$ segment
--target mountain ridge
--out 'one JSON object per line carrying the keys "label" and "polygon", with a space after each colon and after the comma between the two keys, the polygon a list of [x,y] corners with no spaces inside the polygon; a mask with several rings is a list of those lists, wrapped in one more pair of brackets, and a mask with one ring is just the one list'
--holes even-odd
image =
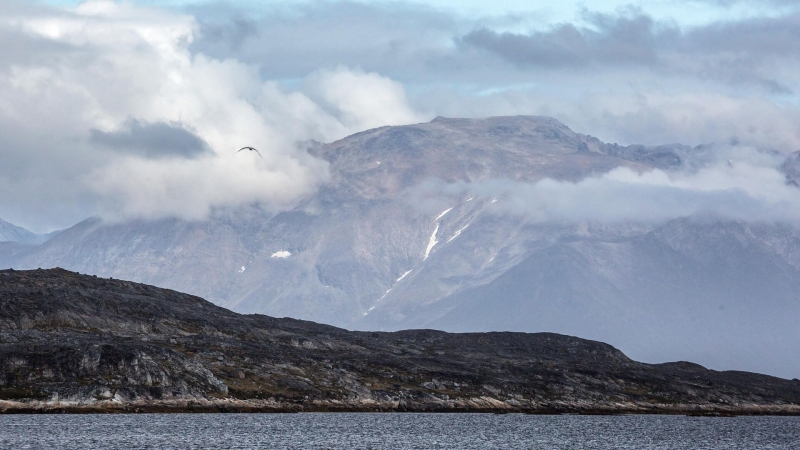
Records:
{"label": "mountain ridge", "polygon": [[0,243],[8,242],[37,245],[45,242],[60,232],[58,231],[42,234],[38,234],[0,219]]}
{"label": "mountain ridge", "polygon": [[652,413],[718,415],[751,414],[800,414],[800,381],[735,371],[717,372],[686,361],[652,365],[635,362],[609,344],[556,334],[494,333],[451,334],[432,330],[408,330],[390,333],[355,332],[301,320],[237,314],[193,296],[128,281],[107,279],[55,269],[26,271],[0,270],[0,412],[30,412],[339,411],[459,411],[551,413]]}

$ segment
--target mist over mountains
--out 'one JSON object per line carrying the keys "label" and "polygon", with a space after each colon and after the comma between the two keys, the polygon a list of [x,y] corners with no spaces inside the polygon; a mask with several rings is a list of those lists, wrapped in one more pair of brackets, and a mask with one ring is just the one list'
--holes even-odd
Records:
{"label": "mist over mountains", "polygon": [[60,232],[60,230],[54,232],[42,234],[37,234],[23,228],[0,219],[0,243],[6,242],[10,242],[28,244],[40,244],[46,241]]}
{"label": "mist over mountains", "polygon": [[651,362],[690,360],[718,369],[748,370],[793,378],[800,374],[800,364],[790,356],[800,353],[800,238],[800,194],[795,179],[800,172],[797,158],[733,146],[617,146],[575,132],[551,117],[518,116],[481,119],[435,119],[429,123],[372,129],[329,144],[308,143],[307,153],[328,163],[329,179],[315,192],[281,210],[252,206],[216,209],[209,221],[170,219],[107,222],[93,217],[41,243],[23,236],[0,243],[0,266],[18,269],[59,267],[80,272],[133,280],[198,295],[237,312],[301,318],[353,329],[386,330],[433,328],[449,331],[545,331],[569,334],[610,343],[635,359]]}

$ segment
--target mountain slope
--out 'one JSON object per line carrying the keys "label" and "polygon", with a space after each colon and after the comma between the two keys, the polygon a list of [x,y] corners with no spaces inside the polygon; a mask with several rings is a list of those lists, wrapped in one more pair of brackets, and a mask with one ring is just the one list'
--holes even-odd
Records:
{"label": "mountain slope", "polygon": [[7,242],[30,244],[39,244],[44,242],[49,239],[57,233],[40,234],[36,234],[22,228],[0,219],[0,243]]}
{"label": "mountain slope", "polygon": [[201,296],[238,312],[287,316],[365,330],[394,330],[420,327],[459,331],[548,331],[580,335],[611,343],[637,359],[653,362],[689,358],[718,369],[744,369],[791,377],[800,375],[800,362],[785,355],[800,353],[800,335],[791,321],[800,311],[800,233],[790,226],[678,219],[661,224],[536,223],[502,209],[506,199],[455,192],[445,197],[428,195],[461,183],[535,181],[546,177],[575,181],[622,166],[638,171],[687,167],[709,158],[706,149],[674,145],[654,147],[611,145],[573,131],[550,117],[497,117],[485,119],[436,119],[429,123],[369,130],[329,144],[311,144],[308,152],[330,163],[330,182],[283,212],[254,208],[218,211],[205,223],[171,219],[107,224],[95,218],[79,224],[39,246],[0,245],[0,266],[24,269],[59,266],[82,272],[144,282]]}
{"label": "mountain slope", "polygon": [[351,332],[315,323],[256,315],[242,316],[192,296],[137,283],[104,279],[58,270],[0,271],[0,412],[215,411],[491,411],[607,413],[800,414],[800,382],[743,372],[716,372],[686,362],[652,365],[637,363],[607,344],[562,335],[509,333],[451,334],[428,330],[411,330],[393,333]]}
{"label": "mountain slope", "polygon": [[[423,263],[438,212],[430,211],[404,199],[406,191],[433,177],[445,181],[476,181],[498,178],[529,181],[547,177],[577,179],[621,165],[642,166],[588,150],[581,137],[553,119],[530,117],[480,119],[437,119],[430,123],[401,127],[387,127],[363,132],[337,142],[312,148],[311,152],[331,163],[331,182],[291,210],[277,214],[258,210],[223,211],[206,224],[169,220],[105,225],[96,220],[86,221],[27,254],[0,258],[4,265],[25,268],[61,266],[90,273],[133,279],[202,295],[219,304],[244,312],[259,312],[305,318],[340,325],[354,325],[406,271]],[[469,218],[480,211],[469,204],[454,209],[448,216]],[[457,231],[448,225],[442,225],[441,234]]]}
{"label": "mountain slope", "polygon": [[[554,331],[625,343],[626,353],[651,361],[668,360],[679,354],[720,367],[762,367],[776,372],[793,373],[794,365],[785,358],[800,351],[800,331],[792,325],[800,314],[800,272],[760,240],[751,237],[768,235],[771,230],[755,230],[740,224],[714,225],[700,224],[678,220],[643,236],[614,242],[585,240],[557,243],[530,256],[489,283],[457,292],[426,308],[416,310],[414,316],[404,322],[411,326],[423,326],[454,331],[521,330]],[[781,230],[780,236],[794,244],[798,241],[792,230]]]}

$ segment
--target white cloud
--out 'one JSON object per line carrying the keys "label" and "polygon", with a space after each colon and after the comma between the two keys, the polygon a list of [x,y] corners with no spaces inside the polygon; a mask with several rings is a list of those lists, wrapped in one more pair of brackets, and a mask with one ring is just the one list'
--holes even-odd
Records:
{"label": "white cloud", "polygon": [[349,129],[369,129],[387,125],[400,125],[423,121],[422,116],[411,109],[408,105],[404,89],[401,84],[374,73],[365,73],[361,71],[354,71],[341,66],[333,70],[320,70],[308,78],[306,86],[318,103],[325,106],[329,113],[336,117],[341,124]]}
{"label": "white cloud", "polygon": [[[42,210],[50,202],[89,199],[95,211],[109,218],[177,216],[188,219],[204,219],[213,208],[255,203],[280,204],[308,193],[327,178],[327,165],[298,149],[295,142],[310,139],[330,141],[370,127],[423,120],[407,104],[402,86],[377,74],[342,67],[310,73],[302,90],[286,90],[276,82],[260,80],[257,68],[232,59],[215,59],[188,51],[198,29],[194,18],[161,10],[102,0],[92,0],[66,11],[18,8],[0,18],[0,29],[33,50],[13,60],[0,61],[0,133],[7,143],[0,148],[4,160],[15,163],[0,169],[0,183],[17,187],[0,195],[2,202],[24,203],[24,196],[36,197]],[[191,132],[210,150],[187,159],[177,157],[148,159],[145,154],[120,153],[99,145],[91,137],[130,133],[131,123]],[[245,144],[258,148],[263,158],[251,152],[235,153]],[[43,58],[39,48],[46,43],[59,49]]]}
{"label": "white cloud", "polygon": [[[545,179],[532,183],[504,180],[490,180],[473,183],[430,183],[413,193],[416,202],[426,205],[447,203],[442,200],[442,195],[457,199],[473,195],[487,199],[500,198],[497,202],[490,204],[487,209],[492,213],[521,215],[534,222],[589,223],[661,223],[681,217],[714,218],[755,223],[767,223],[780,222],[800,225],[800,189],[786,184],[785,176],[774,167],[758,164],[770,158],[751,153],[748,157],[734,161],[716,161],[696,171],[668,172],[657,169],[641,173],[621,167],[604,174],[590,177],[574,182]],[[724,151],[723,156],[734,155],[736,151]]]}
{"label": "white cloud", "polygon": [[[366,128],[423,121],[437,115],[456,117],[526,114],[552,115],[578,132],[592,134],[607,142],[655,144],[678,142],[690,145],[730,142],[788,152],[800,149],[800,109],[797,105],[796,15],[782,13],[678,30],[686,45],[676,45],[674,39],[618,39],[624,46],[637,44],[660,55],[658,64],[632,64],[624,58],[595,66],[515,65],[491,52],[458,44],[474,28],[503,25],[421,6],[314,3],[253,11],[220,4],[193,7],[196,17],[167,10],[99,0],[87,1],[72,9],[58,9],[12,1],[0,11],[0,41],[15,43],[0,47],[0,217],[40,231],[68,225],[98,211],[108,217],[175,215],[200,219],[214,208],[248,203],[279,204],[310,192],[326,178],[326,166],[295,147],[297,140],[331,141]],[[155,136],[169,136],[184,148],[160,151],[151,144]],[[631,12],[599,16],[588,11],[584,15],[624,25]],[[257,147],[265,158],[233,152],[244,144]],[[516,31],[528,41],[537,33]],[[658,26],[643,36],[661,36]],[[544,33],[558,24],[542,24]]]}
{"label": "white cloud", "polygon": [[[504,115],[542,115],[555,117],[577,132],[591,134],[606,142],[614,142],[626,145],[633,144],[655,145],[678,143],[689,145],[737,143],[743,145],[789,153],[800,149],[800,108],[789,102],[779,103],[755,94],[730,94],[713,87],[684,80],[672,84],[659,82],[657,86],[646,86],[648,78],[630,73],[613,72],[609,74],[597,74],[590,80],[564,75],[560,81],[541,79],[538,86],[512,86],[506,89],[488,91],[479,95],[467,95],[457,92],[441,90],[411,99],[419,108],[436,110],[439,115],[450,117],[480,117]],[[619,80],[628,77],[627,86],[619,86]]]}

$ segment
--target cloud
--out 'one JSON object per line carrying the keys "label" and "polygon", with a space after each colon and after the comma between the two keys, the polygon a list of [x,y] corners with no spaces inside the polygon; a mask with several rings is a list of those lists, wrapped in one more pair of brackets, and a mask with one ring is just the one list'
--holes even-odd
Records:
{"label": "cloud", "polygon": [[[369,127],[422,121],[426,119],[409,108],[402,85],[374,73],[337,66],[311,72],[296,90],[274,81],[262,79],[256,67],[231,58],[218,59],[188,50],[200,28],[193,17],[163,10],[101,0],[93,0],[70,10],[18,7],[0,17],[0,33],[22,47],[1,55],[0,68],[0,152],[3,160],[0,175],[0,204],[26,206],[25,218],[7,217],[25,225],[51,216],[53,204],[82,205],[75,212],[60,218],[59,227],[97,213],[109,218],[176,216],[187,219],[203,219],[216,208],[255,203],[275,207],[307,194],[327,180],[327,163],[309,156],[296,142],[313,139],[329,142]],[[256,146],[264,157],[254,159],[255,154],[235,153],[244,145]]]}
{"label": "cloud", "polygon": [[790,86],[797,78],[786,69],[796,69],[800,60],[800,51],[797,44],[800,40],[800,14],[791,14],[774,17],[760,17],[734,22],[718,22],[686,29],[671,21],[657,21],[639,9],[626,9],[616,14],[584,13],[587,25],[560,24],[543,31],[534,31],[529,33],[499,32],[481,27],[460,37],[458,41],[462,47],[481,49],[517,66],[552,70],[565,68],[582,69],[596,67],[615,68],[636,67],[649,69],[661,76],[688,76],[702,80],[712,80],[734,85],[752,85],[773,94],[792,94]]}
{"label": "cloud", "polygon": [[720,219],[754,223],[789,223],[800,227],[800,189],[786,183],[786,176],[774,167],[781,162],[781,157],[743,148],[727,146],[713,149],[710,154],[701,155],[703,167],[679,171],[665,171],[657,169],[640,173],[627,168],[616,168],[607,173],[589,177],[577,182],[573,182],[545,179],[532,183],[507,180],[489,180],[472,183],[448,183],[432,180],[408,193],[412,203],[426,207],[449,205],[469,197],[498,200],[487,207],[490,213],[521,216],[532,222],[581,223],[639,223],[660,224],[676,218]]}
{"label": "cloud", "polygon": [[[12,1],[0,13],[0,41],[15,43],[0,48],[0,217],[39,231],[66,226],[91,214],[120,217],[173,215],[197,219],[215,208],[250,203],[276,205],[311,192],[328,178],[326,166],[297,147],[297,140],[331,141],[370,127],[424,121],[438,115],[453,117],[529,114],[553,116],[579,132],[591,134],[607,142],[654,145],[679,142],[690,145],[735,143],[786,153],[800,149],[800,108],[797,101],[800,69],[800,14],[773,1],[765,13],[689,27],[677,21],[657,20],[645,9],[626,9],[602,15],[588,10],[572,23],[533,22],[529,16],[478,18],[407,3],[306,2],[249,9],[207,2],[178,11],[93,0],[70,10]],[[264,156],[264,162],[232,153],[243,145],[257,146]],[[159,208],[134,207],[149,197],[163,203]],[[240,176],[244,184],[231,187],[225,183]],[[300,182],[279,184],[287,173]]]}
{"label": "cloud", "polygon": [[401,125],[421,121],[421,115],[412,110],[408,104],[403,85],[374,73],[357,72],[341,66],[333,70],[319,70],[306,79],[306,91],[313,100],[349,130],[364,130],[389,125]]}
{"label": "cloud", "polygon": [[[191,50],[220,58],[234,56],[239,60],[258,65],[264,76],[276,78],[297,78],[321,67],[354,66],[388,75],[404,83],[426,84],[437,83],[477,85],[510,84],[540,80],[542,70],[575,72],[595,68],[631,70],[645,68],[656,77],[684,76],[738,86],[746,85],[768,92],[788,94],[796,79],[798,14],[780,8],[778,1],[760,14],[737,20],[718,21],[692,27],[680,26],[680,18],[657,20],[645,10],[629,7],[608,14],[587,10],[573,22],[549,24],[535,14],[472,18],[419,5],[398,3],[363,4],[350,2],[311,2],[292,6],[280,5],[255,12],[220,6],[199,6],[192,9],[199,21],[200,33],[191,46]],[[593,72],[584,72],[584,79],[591,79]],[[532,29],[527,32],[518,31],[525,26]]]}
{"label": "cloud", "polygon": [[[697,1],[703,3],[722,6],[728,8],[737,5],[746,5],[750,6],[753,2],[750,0],[689,0],[686,2],[693,2]],[[760,0],[759,5],[765,5],[787,7],[793,10],[799,9],[797,3],[793,0]]]}
{"label": "cloud", "polygon": [[187,158],[194,158],[210,151],[207,144],[195,134],[187,130],[180,124],[174,124],[159,122],[151,124],[135,119],[129,119],[123,123],[123,127],[118,130],[106,132],[95,129],[89,130],[90,134],[89,142],[124,152],[141,155],[147,158],[157,158],[175,156]]}
{"label": "cloud", "polygon": [[452,15],[422,5],[398,2],[386,3],[364,3],[345,1],[313,1],[290,5],[265,6],[257,12],[219,4],[193,7],[192,11],[198,19],[200,30],[190,49],[220,59],[232,56],[243,62],[258,65],[263,77],[277,79],[297,79],[324,66],[330,68],[340,66],[357,67],[391,76],[404,82],[412,78],[418,79],[422,71],[426,77],[439,77],[445,79],[458,71],[458,67],[451,67],[441,59],[452,55],[452,38],[454,34],[466,32],[471,24],[466,24]]}
{"label": "cloud", "polygon": [[[596,136],[607,143],[658,145],[676,143],[689,145],[738,143],[744,145],[788,153],[800,149],[800,109],[790,102],[775,102],[758,95],[729,95],[687,83],[681,87],[665,85],[648,89],[643,86],[641,91],[627,86],[611,86],[616,75],[598,73],[592,81],[594,90],[568,74],[563,75],[562,83],[548,90],[546,85],[541,88],[512,87],[479,95],[468,95],[452,90],[441,90],[413,99],[418,109],[435,111],[440,115],[448,117],[480,117],[504,115],[541,115],[555,117],[575,131]],[[576,86],[572,92],[564,93],[558,89],[564,86]]]}
{"label": "cloud", "polygon": [[460,45],[479,48],[492,52],[515,64],[540,66],[552,68],[571,67],[587,67],[599,63],[604,64],[644,65],[655,64],[658,60],[654,43],[665,36],[676,34],[677,28],[660,26],[649,17],[645,15],[615,17],[597,14],[592,18],[597,29],[580,28],[572,24],[561,24],[547,31],[524,34],[505,32],[501,33],[485,28],[480,28],[464,35],[459,40]]}
{"label": "cloud", "polygon": [[797,31],[800,14],[773,4],[738,18],[687,26],[677,20],[657,19],[645,9],[625,8],[612,13],[587,11],[570,23],[546,23],[524,15],[478,19],[411,4],[362,4],[346,2],[314,2],[298,5],[269,8],[257,14],[221,7],[194,8],[201,32],[189,49],[218,57],[231,56],[258,67],[262,76],[290,79],[303,78],[320,66],[335,67],[340,64],[382,74],[402,83],[412,109],[450,117],[528,114],[554,116],[578,131],[623,144],[642,143],[652,145],[680,142],[692,145],[733,142],[790,152],[800,148],[800,109],[797,102],[800,67],[800,36]]}
{"label": "cloud", "polygon": [[118,220],[133,217],[155,218],[167,216],[176,216],[190,220],[201,220],[207,218],[214,208],[259,203],[280,207],[302,195],[312,192],[316,185],[328,179],[324,165],[311,161],[290,163],[284,162],[277,167],[259,159],[256,153],[243,153],[237,158],[216,157],[187,160],[170,160],[162,161],[134,158],[120,160],[102,170],[92,172],[85,180],[88,188],[105,193],[98,201],[107,219]]}

